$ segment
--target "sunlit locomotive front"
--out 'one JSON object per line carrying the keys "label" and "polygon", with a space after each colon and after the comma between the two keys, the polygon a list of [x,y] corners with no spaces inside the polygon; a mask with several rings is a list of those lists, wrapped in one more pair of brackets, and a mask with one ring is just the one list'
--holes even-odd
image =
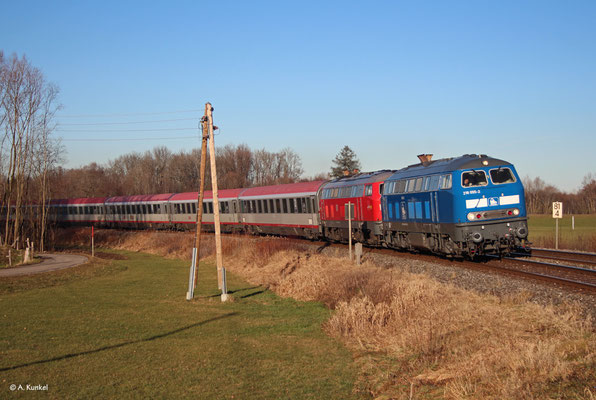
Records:
{"label": "sunlit locomotive front", "polygon": [[507,254],[526,247],[528,231],[523,185],[513,165],[505,161],[482,155],[465,155],[460,157],[433,161],[423,156],[421,162],[398,171],[386,180],[383,200],[385,241],[391,247],[414,250],[425,250],[446,255],[471,257],[484,254]]}

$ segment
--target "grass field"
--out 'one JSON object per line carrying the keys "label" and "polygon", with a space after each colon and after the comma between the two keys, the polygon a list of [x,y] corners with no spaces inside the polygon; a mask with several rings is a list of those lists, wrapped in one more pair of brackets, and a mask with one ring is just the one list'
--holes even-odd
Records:
{"label": "grass field", "polygon": [[[596,252],[596,215],[575,215],[575,229],[572,229],[572,217],[566,214],[559,222],[559,248],[563,249],[578,250]],[[529,239],[535,247],[555,248],[555,221],[551,215],[530,215],[528,222],[529,224]]]}
{"label": "grass field", "polygon": [[201,265],[197,295],[193,301],[185,301],[188,268],[184,262],[136,253],[126,253],[126,260],[97,260],[89,265],[28,278],[0,280],[0,302],[2,323],[0,329],[0,398],[31,397],[27,390],[10,392],[10,385],[48,385],[47,395],[51,398],[141,398],[261,399],[347,399],[367,396],[354,394],[353,388],[357,373],[350,352],[338,342],[324,334],[320,325],[329,318],[331,312],[319,303],[284,299],[229,274],[229,285],[234,301],[222,304],[218,295],[215,270],[212,265]]}

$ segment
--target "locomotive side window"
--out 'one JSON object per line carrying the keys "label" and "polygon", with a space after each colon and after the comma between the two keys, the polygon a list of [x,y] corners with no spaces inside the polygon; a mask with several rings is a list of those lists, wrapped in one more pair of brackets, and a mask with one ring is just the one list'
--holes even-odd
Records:
{"label": "locomotive side window", "polygon": [[491,179],[494,184],[502,184],[511,183],[515,182],[515,178],[510,169],[508,168],[499,168],[497,169],[491,169],[489,172]]}
{"label": "locomotive side window", "polygon": [[474,170],[470,171],[466,171],[462,173],[462,187],[484,186],[488,184],[487,179],[485,172],[481,170],[477,171]]}
{"label": "locomotive side window", "polygon": [[400,180],[396,183],[394,193],[403,193],[405,192],[406,184],[406,180]]}
{"label": "locomotive side window", "polygon": [[429,189],[427,190],[434,191],[435,191],[439,189],[439,175],[434,175],[429,177]]}
{"label": "locomotive side window", "polygon": [[417,178],[416,181],[415,186],[415,190],[416,192],[420,192],[422,188],[423,178]]}
{"label": "locomotive side window", "polygon": [[372,185],[366,185],[365,188],[365,196],[371,196],[372,194]]}

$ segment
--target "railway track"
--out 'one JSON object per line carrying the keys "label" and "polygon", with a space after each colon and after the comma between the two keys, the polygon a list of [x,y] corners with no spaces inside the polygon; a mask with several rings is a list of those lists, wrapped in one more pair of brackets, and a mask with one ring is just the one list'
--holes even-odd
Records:
{"label": "railway track", "polygon": [[492,260],[486,263],[494,267],[519,275],[524,275],[536,279],[572,287],[579,290],[596,294],[596,270],[577,266],[557,263],[553,263],[528,259],[509,257],[503,257],[505,258]]}
{"label": "railway track", "polygon": [[[531,255],[532,257],[548,259],[567,262],[577,264],[592,265],[596,265],[596,253],[581,252],[577,252],[565,250],[559,250],[539,248],[534,248],[536,249],[532,249]],[[515,256],[528,256],[523,254],[515,254]]]}
{"label": "railway track", "polygon": [[[399,257],[403,257],[470,269],[485,272],[490,272],[523,278],[566,287],[577,291],[596,295],[596,270],[575,265],[569,265],[533,260],[527,256],[523,258],[517,257],[487,257],[481,261],[461,260],[456,261],[431,255],[401,252],[390,249],[376,248],[367,248],[366,252],[375,253]],[[575,257],[575,253],[567,252],[574,257],[554,257],[559,261],[571,260],[579,263],[588,264],[590,253],[577,253],[585,256],[578,261]],[[347,247],[347,245],[335,243],[331,244],[328,243],[324,246],[338,246]],[[548,251],[544,249],[539,258],[544,258]]]}

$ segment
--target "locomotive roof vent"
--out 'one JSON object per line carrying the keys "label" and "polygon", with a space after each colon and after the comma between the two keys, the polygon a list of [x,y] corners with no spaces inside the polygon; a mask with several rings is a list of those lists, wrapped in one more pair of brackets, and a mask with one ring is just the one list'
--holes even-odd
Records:
{"label": "locomotive roof vent", "polygon": [[425,165],[431,162],[433,154],[419,154],[417,156],[422,164]]}

